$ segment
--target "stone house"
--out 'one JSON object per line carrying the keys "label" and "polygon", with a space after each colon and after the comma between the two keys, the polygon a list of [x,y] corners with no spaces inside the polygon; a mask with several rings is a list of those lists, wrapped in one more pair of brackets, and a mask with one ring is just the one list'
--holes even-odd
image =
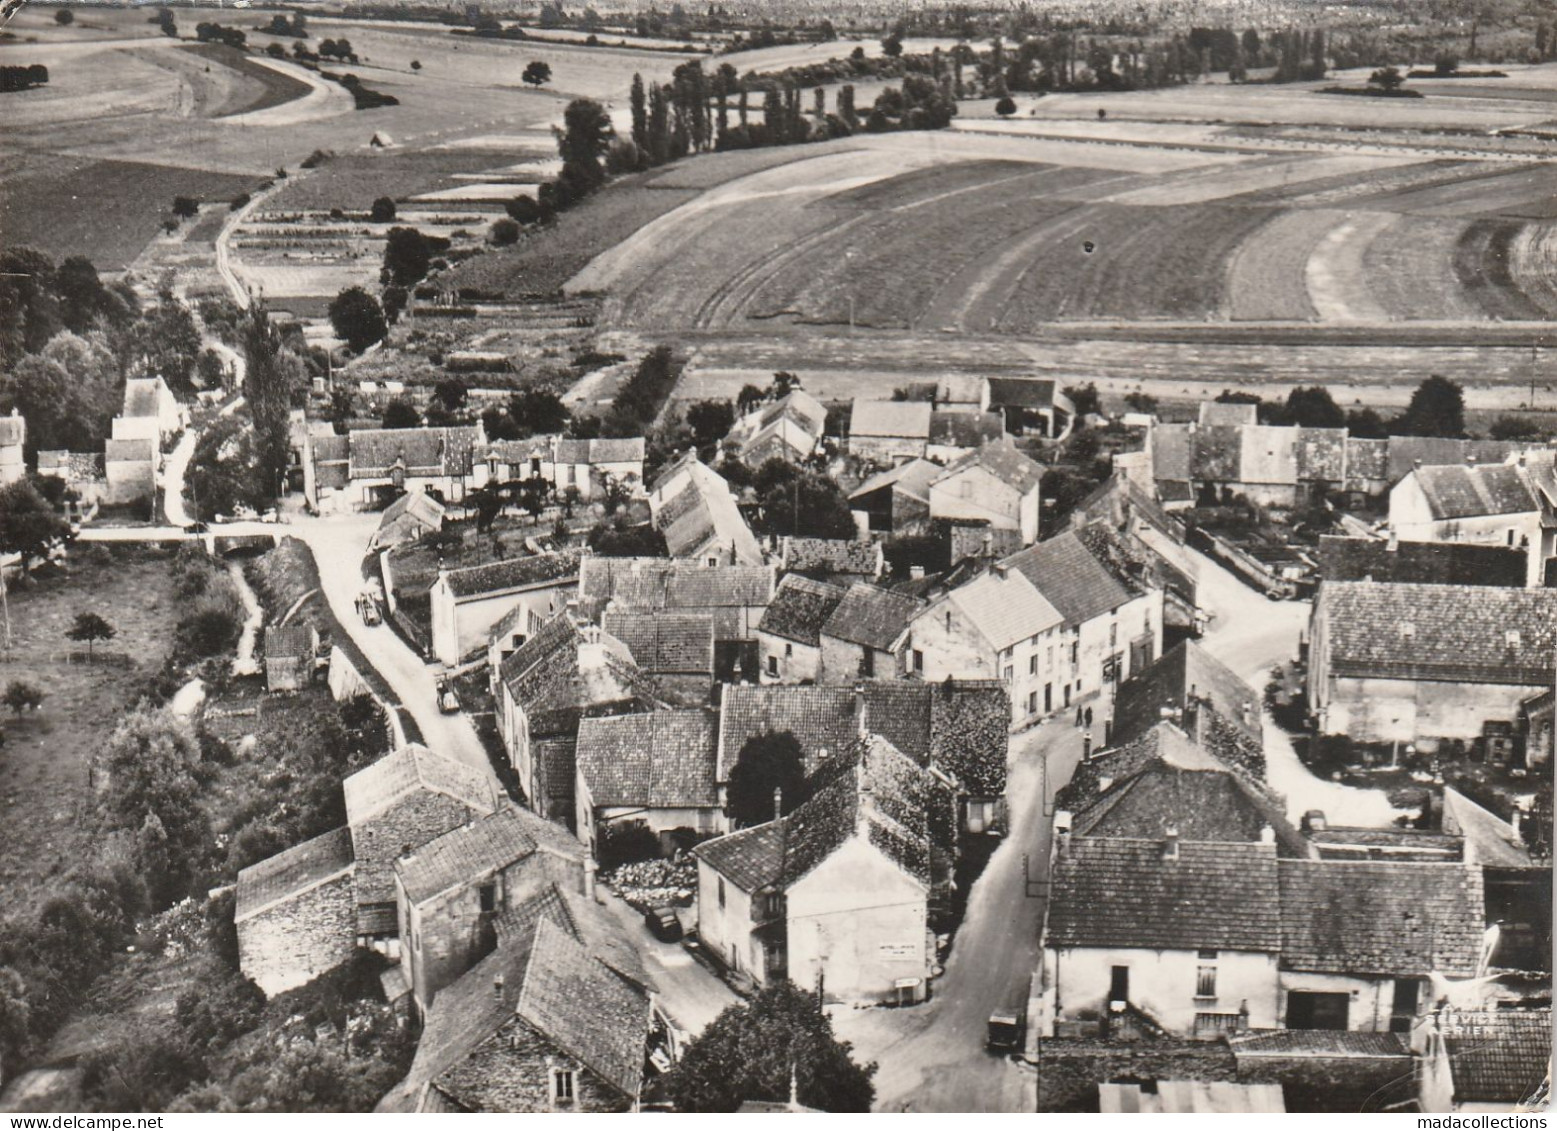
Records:
{"label": "stone house", "polygon": [[113,419],[111,437],[115,440],[145,440],[151,443],[155,451],[160,452],[166,440],[183,428],[187,419],[187,414],[163,379],[159,376],[148,378],[131,378],[126,381],[121,413]]}
{"label": "stone house", "polygon": [[[0,485],[12,483],[25,477],[26,471],[24,452],[26,440],[26,421],[14,407],[8,416],[0,416]],[[42,461],[40,452],[40,475]]]}
{"label": "stone house", "polygon": [[627,647],[637,667],[669,696],[690,705],[711,701],[716,683],[716,615],[707,611],[671,612],[609,611],[601,617],[601,628]]}
{"label": "stone house", "polygon": [[131,439],[109,438],[104,445],[104,467],[106,483],[106,494],[103,501],[110,505],[126,506],[152,502],[155,498],[157,489],[157,474],[160,464],[160,453],[154,440],[138,438]]}
{"label": "stone house", "polygon": [[936,413],[980,415],[989,411],[991,406],[990,380],[976,376],[950,375],[940,379],[935,386],[932,402]]}
{"label": "stone house", "polygon": [[872,533],[901,534],[913,532],[927,524],[930,516],[930,483],[944,471],[943,466],[922,458],[909,460],[869,478],[849,494],[849,503],[858,525],[862,525]]}
{"label": "stone house", "polygon": [[761,566],[766,558],[740,510],[727,480],[700,461],[694,449],[675,461],[655,481],[648,496],[654,527],[664,535],[670,557],[696,560],[712,567],[721,564]]}
{"label": "stone house", "polygon": [[327,513],[372,510],[390,505],[402,493],[430,493],[446,502],[461,502],[475,485],[477,456],[488,444],[480,421],[473,426],[396,429],[354,429],[345,436],[307,436],[303,460],[305,498],[314,509]]}
{"label": "stone house", "polygon": [[319,641],[318,629],[311,624],[296,624],[288,626],[269,626],[264,631],[264,664],[268,689],[273,692],[282,691],[297,691],[309,685],[314,678]]}
{"label": "stone house", "polygon": [[594,625],[577,625],[566,612],[548,622],[502,662],[494,674],[499,734],[524,794],[536,812],[555,821],[571,821],[575,811],[575,743],[581,717],[624,714],[664,705],[660,690],[637,668],[627,647]]}
{"label": "stone house", "polygon": [[496,921],[503,913],[553,885],[580,892],[588,891],[584,849],[565,829],[514,805],[505,805],[489,815],[470,820],[394,860],[395,905],[402,947],[401,970],[419,1017],[424,1018],[436,995],[496,948]]}
{"label": "stone house", "polygon": [[1527,467],[1522,459],[1519,464],[1424,466],[1413,469],[1389,491],[1389,522],[1393,535],[1410,541],[1491,545],[1522,550],[1526,557],[1525,585],[1540,586],[1546,583],[1548,564],[1557,553],[1557,483],[1550,463]]}
{"label": "stone house", "polygon": [[1262,696],[1197,643],[1186,640],[1118,685],[1106,746],[1131,742],[1164,721],[1172,722],[1198,745],[1231,766],[1236,766],[1257,779],[1265,778]]}
{"label": "stone house", "polygon": [[1045,469],[1007,443],[996,443],[983,446],[959,459],[930,483],[930,517],[987,523],[994,529],[1018,531],[1023,545],[1031,545],[1039,536],[1040,484]]}
{"label": "stone house", "polygon": [[397,857],[413,851],[471,820],[493,813],[498,803],[495,786],[486,774],[419,744],[408,744],[344,779],[343,790],[355,866],[352,882],[356,911],[354,938],[365,945],[378,945],[392,955],[399,953],[393,870]]}
{"label": "stone house", "polygon": [[343,826],[241,870],[236,885],[235,921],[241,972],[269,996],[294,989],[348,961],[356,949],[357,905],[353,887],[354,860],[351,831]]}
{"label": "stone house", "polygon": [[946,879],[954,820],[949,786],[878,736],[868,736],[840,754],[829,782],[789,816],[706,842],[693,850],[698,862],[698,926],[705,950],[738,974],[762,985],[786,977],[828,1001],[912,1002],[925,999],[934,964],[934,938],[927,925],[931,892]]}
{"label": "stone house", "polygon": [[642,437],[625,438],[558,439],[553,447],[554,488],[560,495],[575,486],[584,500],[591,500],[601,495],[607,485],[614,482],[626,486],[632,494],[639,495],[643,492],[645,441]]}
{"label": "stone house", "polygon": [[581,720],[577,742],[576,829],[592,856],[599,857],[602,843],[612,831],[634,826],[659,834],[665,855],[687,846],[686,840],[727,831],[717,780],[718,716],[709,709],[677,710]]}
{"label": "stone house", "polygon": [[384,511],[378,528],[369,544],[369,551],[381,552],[442,529],[446,508],[436,499],[424,491],[407,493],[394,502]]}
{"label": "stone house", "polygon": [[1557,655],[1557,590],[1448,585],[1327,582],[1321,586],[1310,617],[1308,699],[1323,734],[1344,734],[1357,741],[1415,743],[1420,749],[1448,739],[1471,743],[1483,738],[1490,723],[1512,731],[1524,701],[1552,686]]}
{"label": "stone house", "polygon": [[554,486],[556,479],[554,447],[560,436],[540,435],[517,440],[492,440],[480,451],[473,469],[473,484],[478,488],[538,478]]}
{"label": "stone house", "polygon": [[777,458],[789,463],[799,463],[812,455],[825,431],[827,411],[821,403],[802,390],[796,389],[778,400],[758,408],[737,421],[725,441],[741,462],[755,469],[770,459]]}
{"label": "stone house", "polygon": [[60,479],[67,488],[78,496],[82,507],[110,501],[103,453],[75,453],[63,450],[37,452],[37,473],[40,477]]}
{"label": "stone house", "polygon": [[1013,435],[1036,434],[1047,439],[1060,439],[1068,435],[1076,414],[1074,405],[1052,379],[1026,378],[989,378],[989,394],[987,408],[1004,414],[1006,431]]}
{"label": "stone house", "polygon": [[822,662],[821,630],[846,594],[845,588],[791,573],[783,578],[757,627],[762,683],[789,683],[816,682],[821,678]]}
{"label": "stone house", "polygon": [[852,403],[848,444],[850,454],[860,459],[889,464],[925,458],[929,440],[933,405],[923,401],[888,401],[856,398]]}
{"label": "stone house", "polygon": [[491,647],[496,624],[503,620],[507,640],[529,636],[543,623],[564,610],[576,592],[582,549],[569,549],[558,552],[529,555],[462,568],[441,570],[429,591],[433,656],[452,667],[482,649]]}
{"label": "stone house", "polygon": [[1432,1114],[1473,1113],[1506,1113],[1521,1109],[1536,1110],[1549,1082],[1552,1044],[1552,1018],[1550,1009],[1494,1010],[1464,1010],[1445,1007],[1423,1016],[1412,1030],[1411,1044],[1418,1057],[1419,1111]]}
{"label": "stone house", "polygon": [[621,957],[631,954],[631,944],[612,938],[605,914],[590,900],[569,896],[553,887],[497,919],[498,947],[442,991],[429,1010],[407,1079],[382,1100],[377,1110],[456,1113],[626,1112],[637,1109],[651,1056],[661,1045],[654,1035],[664,1030],[640,967],[634,976]]}
{"label": "stone house", "polygon": [[865,678],[898,676],[904,672],[904,644],[911,622],[922,606],[917,598],[860,582],[849,586],[819,631],[821,668],[820,677],[824,682],[845,683]]}

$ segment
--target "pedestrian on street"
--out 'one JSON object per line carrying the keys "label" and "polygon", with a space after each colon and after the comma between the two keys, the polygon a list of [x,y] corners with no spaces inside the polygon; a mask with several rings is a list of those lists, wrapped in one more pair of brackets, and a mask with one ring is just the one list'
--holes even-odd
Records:
{"label": "pedestrian on street", "polygon": [[1093,721],[1093,708],[1089,706],[1085,708],[1084,717],[1085,726],[1090,729]]}
{"label": "pedestrian on street", "polygon": [[1075,721],[1075,725],[1079,730],[1084,724],[1084,717],[1082,707],[1078,704]]}

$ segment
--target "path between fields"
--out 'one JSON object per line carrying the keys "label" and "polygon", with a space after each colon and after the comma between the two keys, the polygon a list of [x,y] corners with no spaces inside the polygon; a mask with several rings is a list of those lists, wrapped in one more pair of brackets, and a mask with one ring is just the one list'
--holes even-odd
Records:
{"label": "path between fields", "polygon": [[353,96],[340,84],[321,79],[313,72],[296,64],[262,55],[250,55],[250,60],[304,83],[312,89],[300,98],[258,111],[231,114],[212,120],[244,126],[281,127],[298,125],[356,111]]}

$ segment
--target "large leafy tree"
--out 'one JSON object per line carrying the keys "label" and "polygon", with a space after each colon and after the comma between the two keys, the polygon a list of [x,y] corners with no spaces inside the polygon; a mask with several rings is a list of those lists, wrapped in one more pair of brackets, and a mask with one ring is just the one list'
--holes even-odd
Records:
{"label": "large leafy tree", "polygon": [[799,1104],[828,1112],[869,1113],[875,1090],[872,1080],[877,1065],[858,1065],[850,1056],[851,1044],[838,1040],[814,996],[785,981],[765,988],[747,1003],[727,1007],[688,1049],[679,1064],[665,1077],[666,1090],[677,1110],[688,1112],[735,1112],[745,1100],[783,1102],[790,1098],[792,1085]]}
{"label": "large leafy tree", "polygon": [[1295,387],[1289,394],[1286,404],[1285,423],[1315,428],[1344,428],[1346,421],[1345,413],[1334,401],[1329,391],[1324,386]]}
{"label": "large leafy tree", "polygon": [[775,818],[775,793],[779,793],[780,811],[786,816],[808,798],[807,780],[800,745],[791,731],[754,735],[742,747],[732,770],[727,793],[727,812],[739,826],[746,827],[767,822]]}
{"label": "large leafy tree", "polygon": [[244,392],[253,422],[254,454],[261,481],[256,487],[261,502],[267,502],[279,493],[290,457],[290,423],[292,367],[284,355],[279,329],[270,321],[263,303],[254,303],[242,328],[246,368]]}
{"label": "large leafy tree", "polygon": [[0,488],[0,553],[20,553],[24,573],[31,559],[43,556],[52,542],[68,533],[69,527],[28,480],[19,480]]}
{"label": "large leafy tree", "polygon": [[615,134],[608,114],[599,103],[589,99],[577,99],[569,103],[564,113],[564,125],[557,135],[559,150],[563,165],[557,182],[569,202],[579,200],[594,192],[604,183],[606,175],[604,160]]}
{"label": "large leafy tree", "polygon": [[1404,415],[1396,421],[1393,431],[1400,435],[1443,437],[1462,437],[1465,433],[1464,402],[1463,390],[1460,385],[1439,375],[1433,375],[1424,380],[1414,392]]}
{"label": "large leafy tree", "polygon": [[363,288],[354,286],[341,291],[331,303],[328,312],[332,327],[337,337],[341,338],[352,352],[360,353],[384,338],[387,333],[387,325],[383,311],[378,301]]}
{"label": "large leafy tree", "polygon": [[816,473],[799,469],[776,458],[768,461],[758,471],[755,484],[761,511],[760,532],[765,534],[840,539],[854,538],[856,532],[855,523],[846,498],[836,481]]}
{"label": "large leafy tree", "polygon": [[191,311],[182,303],[175,300],[163,302],[145,313],[128,328],[121,345],[126,372],[162,377],[175,393],[188,394],[194,391],[192,379],[204,343]]}
{"label": "large leafy tree", "polygon": [[89,661],[92,656],[96,642],[111,640],[117,633],[116,628],[96,612],[86,610],[78,613],[66,635],[70,640],[80,643],[86,643],[89,650]]}
{"label": "large leafy tree", "polygon": [[239,504],[259,509],[269,501],[260,471],[254,434],[246,421],[235,415],[220,418],[200,433],[185,481],[185,499],[192,513],[207,520],[218,514],[232,514]]}

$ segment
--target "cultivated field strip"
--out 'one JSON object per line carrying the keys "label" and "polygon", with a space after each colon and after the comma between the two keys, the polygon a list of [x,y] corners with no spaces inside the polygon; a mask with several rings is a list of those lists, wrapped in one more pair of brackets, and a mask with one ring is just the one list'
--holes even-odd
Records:
{"label": "cultivated field strip", "polygon": [[1304,208],[1325,208],[1351,205],[1364,206],[1390,193],[1420,187],[1452,183],[1466,176],[1478,176],[1504,171],[1507,166],[1489,162],[1412,159],[1389,167],[1360,172],[1354,170],[1301,179],[1297,184],[1266,188],[1236,197],[1236,203],[1281,205]]}
{"label": "cultivated field strip", "polygon": [[1542,311],[1547,318],[1557,319],[1557,223],[1525,224],[1511,243],[1511,274],[1527,298]]}
{"label": "cultivated field strip", "polygon": [[1391,213],[1360,212],[1351,215],[1319,241],[1307,263],[1306,279],[1311,301],[1320,320],[1327,322],[1380,322],[1388,320],[1388,313],[1369,289],[1363,267],[1364,256],[1372,240],[1400,219]]}
{"label": "cultivated field strip", "polygon": [[1443,184],[1398,192],[1371,199],[1367,206],[1384,210],[1449,216],[1534,215],[1557,215],[1557,163],[1481,172]]}
{"label": "cultivated field strip", "polygon": [[1354,155],[1319,157],[1282,155],[1246,160],[1223,169],[1206,170],[1164,179],[1155,185],[1109,196],[1112,203],[1162,206],[1195,204],[1221,200],[1264,189],[1285,188],[1296,181],[1348,173],[1364,174],[1391,165],[1396,159]]}
{"label": "cultivated field strip", "polygon": [[[1453,263],[1454,271],[1464,289],[1481,304],[1488,317],[1504,321],[1542,320],[1546,315],[1545,311],[1525,294],[1513,273],[1513,246],[1523,226],[1513,221],[1484,219],[1475,221],[1466,228],[1459,241]],[[1544,270],[1551,272],[1549,263]]]}
{"label": "cultivated field strip", "polygon": [[1275,214],[1238,247],[1229,269],[1228,313],[1233,321],[1298,321],[1315,319],[1317,314],[1309,294],[1306,276],[1307,264],[1317,245],[1332,229],[1344,222],[1346,213],[1323,210],[1297,210]]}
{"label": "cultivated field strip", "polygon": [[1485,317],[1481,308],[1458,283],[1453,268],[1457,245],[1465,229],[1465,222],[1438,217],[1405,215],[1373,240],[1364,253],[1362,268],[1369,289],[1393,320],[1475,321]]}

